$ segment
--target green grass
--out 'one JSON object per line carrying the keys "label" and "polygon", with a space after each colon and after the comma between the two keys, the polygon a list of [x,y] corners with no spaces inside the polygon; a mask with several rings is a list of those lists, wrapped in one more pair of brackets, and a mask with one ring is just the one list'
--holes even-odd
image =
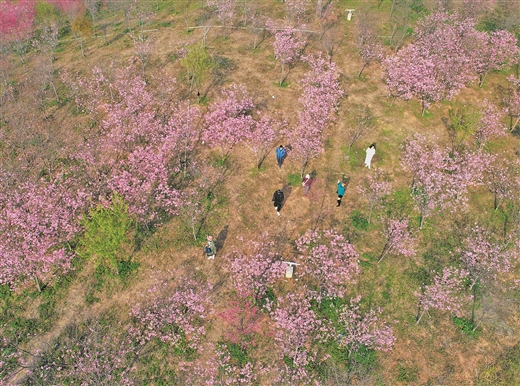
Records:
{"label": "green grass", "polygon": [[287,175],[288,184],[291,186],[296,187],[301,185],[302,181],[300,173],[291,173]]}
{"label": "green grass", "polygon": [[479,334],[479,331],[475,323],[468,320],[464,318],[460,318],[453,315],[452,320],[455,326],[466,335],[473,338],[477,338]]}
{"label": "green grass", "polygon": [[369,227],[368,219],[358,210],[356,209],[351,213],[350,218],[353,227],[358,230],[367,230]]}

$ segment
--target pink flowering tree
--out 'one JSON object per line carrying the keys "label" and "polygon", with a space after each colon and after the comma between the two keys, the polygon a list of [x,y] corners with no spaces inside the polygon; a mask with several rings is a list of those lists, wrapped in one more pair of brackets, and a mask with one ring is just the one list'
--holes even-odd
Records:
{"label": "pink flowering tree", "polygon": [[221,91],[221,99],[211,104],[205,116],[206,127],[202,134],[202,139],[211,147],[221,146],[222,151],[222,158],[227,157],[235,145],[243,141],[247,138],[254,123],[252,113],[255,107],[252,97],[248,93],[246,87],[235,84]]}
{"label": "pink flowering tree", "polygon": [[7,0],[0,3],[0,44],[5,43],[9,44],[13,52],[20,57],[21,62],[25,71],[26,57],[30,47],[30,38],[33,31],[33,25],[36,14],[36,1],[32,0],[11,1]]}
{"label": "pink flowering tree", "polygon": [[502,101],[506,113],[510,120],[509,128],[511,132],[516,128],[520,119],[520,79],[511,76],[508,77],[509,85],[508,93]]}
{"label": "pink flowering tree", "polygon": [[517,39],[514,34],[504,30],[500,30],[489,33],[483,32],[474,34],[475,38],[474,42],[475,46],[471,66],[479,78],[479,87],[481,87],[486,77],[489,72],[499,70],[518,61],[520,52]]}
{"label": "pink flowering tree", "polygon": [[271,20],[267,20],[267,24],[269,28],[274,35],[274,41],[273,43],[275,59],[279,61],[281,65],[281,76],[280,74],[279,84],[282,85],[288,75],[287,69],[298,59],[307,43],[304,36],[299,30],[288,27],[280,28],[275,26]]}
{"label": "pink flowering tree", "polygon": [[285,5],[287,18],[289,22],[294,21],[296,22],[301,19],[304,15],[307,9],[307,7],[310,2],[309,0],[284,0]]}
{"label": "pink flowering tree", "polygon": [[368,222],[371,223],[371,216],[374,208],[381,207],[384,203],[385,199],[391,192],[392,184],[388,181],[384,172],[378,170],[373,174],[369,174],[365,177],[364,184],[358,186],[358,191],[369,204],[369,213]]}
{"label": "pink flowering tree", "polygon": [[346,240],[344,236],[333,230],[326,230],[322,231],[314,230],[308,230],[305,234],[296,240],[296,244],[299,254],[298,259],[302,265],[302,272],[307,275],[312,286],[317,289],[317,301],[320,302],[325,297],[343,297],[349,285],[355,281],[355,277],[360,273],[359,260],[359,256],[352,245]]}
{"label": "pink flowering tree", "polygon": [[255,345],[255,336],[262,333],[261,324],[263,316],[258,307],[253,302],[250,298],[239,293],[237,297],[231,298],[226,308],[217,315],[224,321],[226,328],[224,333],[224,337],[227,341],[245,348]]}
{"label": "pink flowering tree", "polygon": [[433,278],[433,282],[429,285],[425,286],[423,291],[415,294],[419,298],[418,313],[416,319],[417,325],[421,320],[423,315],[431,309],[435,309],[452,313],[460,317],[462,313],[462,308],[472,299],[472,295],[468,294],[465,283],[468,273],[466,270],[449,267],[444,267],[442,274],[438,274]]}
{"label": "pink flowering tree", "polygon": [[515,200],[516,196],[516,189],[518,185],[518,172],[517,165],[513,164],[509,161],[503,158],[496,158],[489,163],[486,169],[484,179],[484,184],[488,190],[493,196],[493,204],[494,210],[498,209],[504,200]]}
{"label": "pink flowering tree", "polygon": [[290,293],[285,296],[278,299],[278,306],[275,310],[271,312],[271,316],[276,326],[276,331],[275,340],[277,344],[280,357],[280,361],[283,361],[282,369],[277,376],[276,380],[280,382],[291,384],[299,384],[303,382],[308,383],[312,378],[312,374],[306,369],[309,364],[319,362],[323,356],[318,355],[318,350],[315,343],[327,341],[330,337],[330,329],[323,320],[320,320],[311,308],[311,304],[309,298],[304,294],[294,293]]}
{"label": "pink flowering tree", "polygon": [[207,6],[211,8],[215,14],[222,25],[224,30],[224,37],[226,37],[227,29],[228,26],[232,20],[235,12],[235,0],[207,0]]}
{"label": "pink flowering tree", "polygon": [[385,240],[385,243],[379,258],[378,263],[388,254],[399,254],[408,257],[414,256],[416,252],[416,247],[417,241],[413,236],[409,228],[409,223],[408,219],[401,219],[397,220],[393,219],[387,219],[384,223],[384,228],[382,232]]}
{"label": "pink flowering tree", "polygon": [[466,270],[471,281],[472,288],[476,283],[495,278],[498,274],[510,272],[517,260],[513,239],[509,236],[504,240],[500,240],[495,233],[488,230],[477,224],[476,224],[465,239],[462,247],[458,249],[461,261]]}
{"label": "pink flowering tree", "polygon": [[[136,370],[134,364],[139,358],[134,344],[122,326],[118,325],[118,331],[113,331],[110,326],[91,320],[84,320],[80,325],[70,324],[64,333],[59,336],[47,350],[36,350],[32,352],[22,348],[21,345],[11,343],[8,348],[8,352],[13,353],[18,357],[18,367],[13,370],[11,375],[1,374],[5,366],[0,366],[0,374],[3,380],[13,384],[21,382],[31,384],[87,384],[91,385],[114,384],[129,386],[136,383]],[[0,341],[0,353],[4,350]]]}
{"label": "pink flowering tree", "polygon": [[[212,286],[207,283],[202,283],[188,277],[181,272],[169,272],[176,278],[175,283],[168,279],[157,278],[155,285],[146,292],[141,294],[142,300],[135,303],[132,307],[131,312],[132,322],[127,328],[129,334],[137,347],[135,352],[139,355],[171,355],[176,346],[183,345],[184,349],[195,352],[199,349],[206,332],[205,321],[212,312],[209,296]],[[161,348],[167,351],[162,352]]]}
{"label": "pink flowering tree", "polygon": [[0,39],[7,43],[18,39],[27,39],[32,31],[34,19],[36,15],[36,2],[32,0],[21,0],[19,1],[4,1],[0,3]]}
{"label": "pink flowering tree", "polygon": [[234,287],[245,296],[252,296],[256,301],[263,297],[269,287],[270,287],[278,280],[284,276],[286,266],[282,261],[282,257],[275,250],[273,242],[268,239],[268,234],[264,234],[259,241],[248,241],[244,243],[245,248],[241,251],[236,250],[225,257],[226,262],[226,270],[232,274],[231,278]]}
{"label": "pink flowering tree", "polygon": [[402,163],[405,168],[412,172],[411,195],[420,214],[420,224],[419,229],[422,229],[423,223],[425,219],[443,208],[451,199],[451,203],[456,202],[461,202],[464,196],[458,193],[465,190],[468,184],[456,184],[455,176],[459,177],[461,175],[455,173],[454,166],[457,166],[459,170],[465,172],[462,177],[471,177],[469,170],[461,168],[461,163],[456,160],[451,159],[438,145],[428,140],[423,136],[415,134],[414,137],[406,141],[402,158]]}
{"label": "pink flowering tree", "polygon": [[242,349],[241,353],[245,358],[240,361],[232,357],[232,351],[236,356],[237,348],[224,343],[217,345],[215,350],[216,360],[219,367],[218,379],[221,381],[213,384],[232,385],[244,385],[259,384],[259,376],[262,372],[263,368],[262,366],[255,366],[252,359],[247,356],[247,352]]}
{"label": "pink flowering tree", "polygon": [[60,180],[31,182],[25,182],[12,191],[0,193],[2,200],[0,207],[1,216],[0,227],[0,284],[8,284],[11,288],[15,288],[28,280],[33,281],[40,292],[44,285],[51,283],[60,274],[65,273],[71,269],[71,263],[74,255],[68,243],[79,230],[79,217],[88,201],[88,194],[81,189],[73,190],[68,181],[62,181],[60,175]]}
{"label": "pink flowering tree", "polygon": [[190,106],[186,103],[180,103],[174,108],[169,110],[169,116],[159,115],[160,103],[141,77],[128,68],[116,72],[114,80],[107,77],[96,69],[91,79],[80,79],[77,83],[73,83],[74,87],[85,91],[78,94],[78,101],[83,108],[90,112],[93,121],[100,121],[100,128],[86,133],[85,143],[78,147],[74,157],[83,167],[92,189],[100,189],[96,194],[107,197],[115,190],[129,203],[130,212],[138,215],[140,221],[150,224],[161,222],[165,216],[175,215],[180,198],[178,189],[175,185],[176,177],[186,173],[192,151],[198,136],[197,122],[200,115],[198,108]]}
{"label": "pink flowering tree", "polygon": [[302,179],[305,172],[305,169],[310,160],[316,157],[323,152],[323,132],[335,118],[333,114],[337,109],[340,99],[344,93],[340,86],[339,79],[340,73],[335,63],[325,59],[321,56],[308,56],[303,59],[310,65],[310,70],[306,73],[301,81],[303,89],[303,93],[299,100],[301,107],[298,113],[298,121],[296,129],[292,133],[290,140],[293,148],[292,157],[298,160],[301,166],[301,173]]}
{"label": "pink flowering tree", "polygon": [[507,134],[507,126],[502,122],[504,111],[500,109],[495,105],[486,100],[484,100],[479,106],[482,113],[474,132],[473,136],[478,146],[482,146],[493,139],[502,137]]}
{"label": "pink flowering tree", "polygon": [[350,300],[350,305],[344,306],[338,318],[340,328],[338,332],[339,335],[338,342],[340,346],[347,348],[349,357],[362,346],[379,351],[387,352],[392,350],[395,342],[395,338],[392,328],[384,321],[379,318],[383,311],[380,308],[376,310],[370,308],[370,311],[363,313],[360,308],[361,297],[359,296]]}
{"label": "pink flowering tree", "polygon": [[443,12],[436,12],[418,23],[415,42],[400,50],[394,55],[387,58],[383,64],[385,71],[385,79],[391,96],[406,100],[416,97],[422,102],[422,114],[432,103],[444,99],[449,100],[463,88],[465,84],[474,78],[470,70],[473,56],[473,47],[469,42],[473,42],[473,36],[477,33],[474,20],[461,18],[456,14],[449,15]]}
{"label": "pink flowering tree", "polygon": [[280,134],[286,127],[286,122],[281,120],[277,120],[271,117],[266,113],[262,113],[259,119],[255,121],[250,130],[245,141],[247,146],[252,150],[255,155],[257,168],[260,169],[261,166],[274,146],[275,140],[279,138]]}
{"label": "pink flowering tree", "polygon": [[359,23],[358,28],[357,45],[360,55],[362,59],[362,65],[358,73],[358,78],[360,77],[364,69],[370,64],[374,62],[380,62],[384,59],[383,47],[378,38],[375,30],[365,22],[363,23]]}
{"label": "pink flowering tree", "polygon": [[[197,359],[189,361],[182,361],[179,363],[176,380],[178,380],[185,385],[243,385],[260,384],[259,375],[263,373],[263,366],[254,362],[243,348],[237,347],[227,343],[217,343],[207,342],[200,348],[200,354]],[[230,354],[232,349],[234,354],[240,351],[241,360],[238,360]]]}

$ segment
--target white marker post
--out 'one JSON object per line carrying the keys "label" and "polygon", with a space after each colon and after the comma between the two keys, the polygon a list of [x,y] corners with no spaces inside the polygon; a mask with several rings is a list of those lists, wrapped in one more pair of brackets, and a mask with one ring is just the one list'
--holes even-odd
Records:
{"label": "white marker post", "polygon": [[293,276],[294,270],[294,266],[299,265],[298,263],[283,261],[281,262],[284,263],[288,265],[286,268],[285,277],[288,278],[292,278]]}
{"label": "white marker post", "polygon": [[353,12],[356,10],[352,9],[346,9],[346,12],[348,12],[347,19],[349,21],[351,21],[353,14]]}

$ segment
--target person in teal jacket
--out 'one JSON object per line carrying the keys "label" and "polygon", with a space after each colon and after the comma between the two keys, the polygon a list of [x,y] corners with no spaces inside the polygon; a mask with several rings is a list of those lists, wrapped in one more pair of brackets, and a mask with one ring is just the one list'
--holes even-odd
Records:
{"label": "person in teal jacket", "polygon": [[337,201],[337,206],[338,208],[341,204],[342,197],[344,196],[345,192],[345,187],[346,185],[339,180],[338,179],[337,188],[337,192],[338,196]]}

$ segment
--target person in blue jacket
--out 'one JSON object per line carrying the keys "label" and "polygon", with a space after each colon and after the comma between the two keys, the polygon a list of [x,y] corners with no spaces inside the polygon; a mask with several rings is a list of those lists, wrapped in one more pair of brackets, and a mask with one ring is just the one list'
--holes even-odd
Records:
{"label": "person in blue jacket", "polygon": [[281,168],[283,162],[287,154],[287,152],[284,146],[282,145],[280,145],[276,150],[276,157],[279,168]]}
{"label": "person in blue jacket", "polygon": [[345,187],[346,185],[339,180],[338,179],[337,188],[337,192],[338,196],[337,201],[337,206],[338,208],[341,204],[342,197],[344,196],[345,192]]}

